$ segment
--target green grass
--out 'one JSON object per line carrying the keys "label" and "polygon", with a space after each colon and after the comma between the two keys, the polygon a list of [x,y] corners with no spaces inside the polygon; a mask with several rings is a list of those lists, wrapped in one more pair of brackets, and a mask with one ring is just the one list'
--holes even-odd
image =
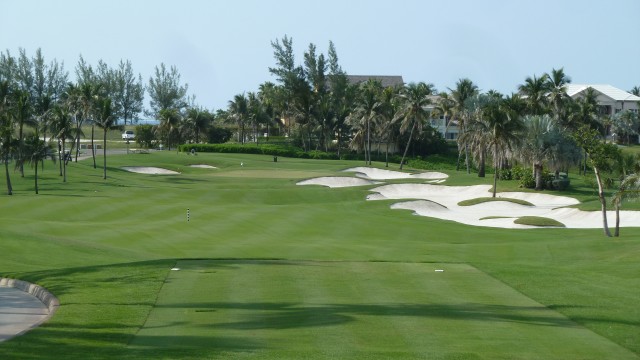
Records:
{"label": "green grass", "polygon": [[519,199],[507,198],[501,197],[497,198],[491,197],[480,197],[482,198],[477,198],[464,200],[458,203],[459,206],[470,206],[488,202],[499,201],[504,201],[526,206],[533,206],[533,204],[527,201]]}
{"label": "green grass", "polygon": [[[640,352],[640,313],[636,307],[640,292],[640,228],[622,228],[620,238],[604,238],[601,230],[555,229],[516,230],[466,226],[389,209],[389,201],[364,201],[370,187],[329,189],[321,186],[297,186],[296,181],[317,176],[344,175],[338,171],[363,164],[359,162],[291,159],[237,154],[200,154],[196,156],[163,152],[108,156],[108,180],[102,180],[102,168],[94,169],[90,160],[69,164],[67,184],[62,182],[55,165],[46,162],[40,183],[40,196],[33,193],[33,169],[26,169],[25,179],[12,171],[14,196],[0,196],[0,275],[31,281],[49,289],[62,301],[59,311],[45,325],[0,345],[0,358],[23,359],[274,358],[403,358],[468,359],[585,358],[637,359]],[[123,166],[158,166],[181,172],[176,176],[142,175],[119,170]],[[450,184],[468,184],[484,182],[473,175],[448,171]],[[573,190],[563,194],[591,200],[590,194]],[[219,169],[192,169],[191,164],[210,164]],[[510,183],[498,182],[499,191],[507,191]],[[3,175],[0,189],[6,189]]]}
{"label": "green grass", "polygon": [[565,227],[565,225],[558,221],[550,218],[535,216],[525,216],[515,219],[514,223],[523,225],[527,225],[543,227]]}

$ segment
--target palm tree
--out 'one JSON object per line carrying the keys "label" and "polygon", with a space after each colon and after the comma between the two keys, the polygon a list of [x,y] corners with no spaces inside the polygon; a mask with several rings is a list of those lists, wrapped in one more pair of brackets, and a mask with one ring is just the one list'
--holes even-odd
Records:
{"label": "palm tree", "polygon": [[447,140],[448,138],[448,131],[451,123],[450,120],[452,114],[455,106],[455,101],[450,97],[447,92],[440,93],[437,101],[435,104],[433,117],[442,117],[444,121],[444,139]]}
{"label": "palm tree", "polygon": [[539,78],[534,75],[533,77],[527,77],[524,84],[519,85],[518,89],[525,98],[525,101],[527,105],[527,113],[533,115],[543,115],[546,111],[548,99],[547,96],[550,90],[549,76],[548,74],[544,74]]}
{"label": "palm tree", "polygon": [[483,136],[486,142],[487,148],[490,152],[492,156],[494,164],[493,197],[496,197],[498,173],[502,163],[512,151],[517,143],[519,142],[523,125],[521,118],[517,113],[505,106],[505,100],[497,99],[493,99],[483,108],[481,121],[485,132]]}
{"label": "palm tree", "polygon": [[0,84],[0,157],[5,164],[5,168],[7,188],[7,194],[12,196],[12,187],[10,179],[9,167],[8,165],[11,157],[13,156],[15,148],[13,118],[9,113],[9,103],[10,87],[8,81],[2,81]]}
{"label": "palm tree", "polygon": [[627,199],[640,197],[640,176],[637,172],[636,174],[627,175],[621,183],[618,191],[614,195],[612,202],[615,208],[616,218],[616,222],[614,234],[615,237],[619,237],[620,218],[619,214],[622,202]]}
{"label": "palm tree", "polygon": [[[451,97],[455,102],[453,109],[453,115],[452,120],[458,123],[459,135],[465,134],[466,128],[466,123],[469,118],[466,107],[466,103],[468,99],[478,94],[479,91],[477,86],[468,78],[460,79],[456,84],[455,90],[448,89],[451,91]],[[462,148],[464,148],[466,168],[467,168],[467,173],[470,173],[470,169],[468,147],[464,146],[458,140],[458,159],[456,167],[457,172],[459,169],[460,161],[462,153]]]}
{"label": "palm tree", "polygon": [[201,108],[196,107],[192,107],[187,110],[185,119],[184,120],[184,124],[187,128],[186,132],[190,134],[192,140],[196,143],[200,143],[200,135],[206,132],[208,128],[212,125],[213,115],[208,111]]}
{"label": "palm tree", "polygon": [[353,138],[362,140],[364,145],[365,160],[365,164],[371,165],[371,128],[373,123],[381,112],[379,98],[383,90],[381,82],[370,78],[369,80],[361,84],[357,103],[358,105],[349,116],[348,122],[355,128],[361,132]]}
{"label": "palm tree", "polygon": [[566,92],[566,86],[571,83],[571,79],[564,73],[564,68],[552,69],[552,72],[547,77],[548,100],[548,102],[551,107],[551,111],[556,121],[560,123],[564,121],[562,120],[565,116],[565,104],[571,99]]}
{"label": "palm tree", "polygon": [[466,149],[471,154],[478,165],[478,177],[485,177],[487,149],[488,144],[487,136],[490,131],[488,122],[483,118],[482,113],[485,107],[490,100],[496,101],[500,100],[494,95],[482,94],[477,94],[467,99],[465,103],[465,131],[458,137],[458,143]]}
{"label": "palm tree", "polygon": [[544,161],[548,160],[553,153],[553,149],[555,145],[555,122],[547,115],[528,115],[523,118],[525,129],[522,140],[518,150],[519,157],[525,162],[533,164],[535,183],[535,190],[543,190],[543,177],[542,177]]}
{"label": "palm tree", "polygon": [[233,100],[229,101],[229,112],[232,118],[236,121],[238,130],[238,143],[244,144],[244,124],[246,119],[248,115],[248,100],[244,94],[236,94]]}
{"label": "palm tree", "polygon": [[421,82],[417,84],[413,83],[408,84],[398,95],[401,102],[400,107],[396,116],[396,120],[402,119],[400,129],[400,133],[405,133],[408,129],[409,135],[405,149],[401,160],[400,169],[403,168],[405,158],[414,135],[415,131],[421,132],[425,121],[429,118],[429,112],[426,106],[432,103],[428,96],[433,94],[434,90],[434,85]]}
{"label": "palm tree", "polygon": [[35,174],[35,193],[39,194],[38,179],[38,163],[43,162],[48,158],[55,162],[55,157],[50,145],[50,144],[39,138],[35,133],[25,139],[25,152],[20,162],[30,164],[34,168]]}
{"label": "palm tree", "polygon": [[[170,150],[174,140],[177,142],[179,141],[178,137],[180,137],[178,133],[180,125],[181,118],[180,114],[177,109],[168,108],[170,109],[163,109],[159,111],[158,116],[160,120],[160,124],[157,129],[157,132],[159,132],[160,137],[164,137],[167,143],[168,149]],[[176,148],[177,150],[177,143]]]}
{"label": "palm tree", "polygon": [[52,121],[52,135],[58,139],[59,143],[60,176],[63,176],[63,182],[66,182],[66,166],[68,161],[68,157],[66,153],[66,147],[65,149],[66,140],[72,136],[73,120],[68,107],[64,105],[56,105],[53,110]]}
{"label": "palm tree", "polygon": [[103,130],[103,170],[104,174],[103,179],[107,179],[107,131],[114,129],[118,129],[119,127],[116,123],[116,119],[113,113],[111,99],[107,98],[102,98],[97,101],[97,111],[95,121],[96,125]]}
{"label": "palm tree", "polygon": [[634,86],[629,92],[632,94],[636,96],[640,96],[640,86]]}
{"label": "palm tree", "polygon": [[[35,119],[32,116],[32,106],[30,100],[30,94],[25,91],[18,90],[13,94],[15,99],[13,103],[12,112],[11,112],[14,119],[14,124],[18,125],[18,157],[22,157],[24,150],[24,125],[36,127]],[[18,168],[21,174],[21,177],[24,177],[24,172],[23,165],[20,163]]]}

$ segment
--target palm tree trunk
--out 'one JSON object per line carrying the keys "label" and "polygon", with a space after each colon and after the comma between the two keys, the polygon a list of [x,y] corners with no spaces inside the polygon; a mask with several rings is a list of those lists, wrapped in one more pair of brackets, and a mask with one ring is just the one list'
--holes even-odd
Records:
{"label": "palm tree trunk", "polygon": [[[24,149],[23,128],[23,123],[20,123],[19,132],[19,148],[18,153],[21,160],[24,155]],[[20,161],[19,167],[20,171],[21,177],[24,177],[24,170],[22,161]]]}
{"label": "palm tree trunk", "polygon": [[9,167],[8,166],[9,160],[9,156],[7,155],[5,155],[5,173],[6,173],[7,193],[8,195],[12,195],[12,187],[10,179]]}
{"label": "palm tree trunk", "polygon": [[107,130],[106,126],[105,126],[103,138],[103,169],[104,175],[103,179],[107,179],[107,166],[106,168],[107,162],[106,148],[107,134]]}
{"label": "palm tree trunk", "polygon": [[367,139],[366,148],[365,153],[366,151],[365,159],[365,163],[369,165],[371,165],[371,151],[370,132],[370,121],[368,117],[367,120],[366,124],[367,130]]}
{"label": "palm tree trunk", "polygon": [[97,168],[96,163],[95,151],[94,136],[94,132],[95,126],[96,125],[92,124],[91,139],[91,147],[93,162],[93,166],[95,170]]}
{"label": "palm tree trunk", "polygon": [[598,186],[598,195],[601,205],[602,214],[603,222],[603,230],[606,237],[612,237],[609,229],[607,220],[606,203],[601,176],[598,168],[594,165],[594,171],[596,178]]}
{"label": "palm tree trunk", "polygon": [[66,164],[67,166],[66,157],[65,140],[63,137],[62,142],[62,158],[63,165],[62,163],[63,173],[63,182],[66,182]]}
{"label": "palm tree trunk", "polygon": [[542,175],[543,171],[543,167],[542,163],[537,162],[535,163],[534,164],[535,186],[535,190],[539,191],[543,190],[543,177]]}
{"label": "palm tree trunk", "polygon": [[470,169],[469,152],[468,145],[465,144],[465,165],[466,163],[467,174],[470,174]]}
{"label": "palm tree trunk", "polygon": [[386,143],[385,160],[385,167],[388,167],[389,163],[388,158],[389,150],[389,146],[390,140],[388,136]]}
{"label": "palm tree trunk", "polygon": [[486,175],[485,156],[485,152],[483,149],[480,153],[480,157],[478,167],[478,177],[483,177],[483,179]]}
{"label": "palm tree trunk", "polygon": [[401,160],[400,169],[401,170],[403,169],[404,161],[409,148],[415,127],[416,124],[415,121],[415,119],[411,128],[410,135]]}
{"label": "palm tree trunk", "polygon": [[34,165],[35,171],[35,194],[39,194],[38,185],[38,166],[37,161],[35,167]]}
{"label": "palm tree trunk", "polygon": [[494,158],[495,156],[494,163],[494,170],[493,189],[493,193],[492,197],[494,198],[496,197],[497,187],[497,182],[499,169],[499,165],[497,153],[497,145],[498,144],[494,145]]}
{"label": "palm tree trunk", "polygon": [[614,235],[615,237],[619,237],[620,218],[620,202],[616,202],[615,207],[616,218]]}

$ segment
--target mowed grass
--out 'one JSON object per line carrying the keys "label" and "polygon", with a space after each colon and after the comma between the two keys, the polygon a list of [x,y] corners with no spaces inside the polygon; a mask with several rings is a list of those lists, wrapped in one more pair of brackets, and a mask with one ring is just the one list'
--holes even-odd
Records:
{"label": "mowed grass", "polygon": [[203,357],[216,356],[227,358],[383,359],[446,358],[489,359],[568,359],[636,358],[629,351],[597,335],[469,265],[461,264],[363,262],[212,260],[188,260],[175,263],[179,270],[171,272],[145,325],[131,343],[132,348],[198,349]]}
{"label": "mowed grass", "polygon": [[[640,312],[636,306],[640,293],[640,228],[622,228],[621,238],[604,238],[601,230],[551,229],[517,230],[472,227],[389,209],[390,201],[364,201],[372,186],[336,189],[295,185],[299,180],[320,176],[344,175],[340,170],[363,165],[359,162],[291,159],[235,154],[201,154],[194,156],[170,152],[108,156],[108,180],[102,180],[102,168],[94,169],[90,159],[69,165],[67,183],[62,183],[54,164],[45,163],[39,196],[34,194],[32,169],[27,169],[24,180],[13,171],[14,196],[0,196],[0,275],[24,279],[48,287],[63,303],[53,319],[40,327],[0,345],[0,358],[78,359],[217,358],[250,357],[265,358],[348,358],[352,357],[464,359],[531,358],[537,350],[547,358],[574,358],[570,354],[585,354],[578,358],[611,358],[601,351],[611,351],[615,358],[636,358],[640,351]],[[181,172],[173,176],[135,174],[119,169],[123,166],[157,166]],[[475,183],[478,177],[454,172],[448,183]],[[464,269],[488,290],[467,284]],[[588,191],[561,194],[589,199]],[[190,168],[191,164],[210,164],[218,169]],[[427,268],[431,264],[442,264],[443,274]],[[300,316],[312,318],[296,328]],[[555,341],[547,334],[555,334],[565,341]],[[500,192],[510,184],[498,182]],[[185,269],[173,273],[175,264]],[[337,346],[323,346],[334,339]]]}

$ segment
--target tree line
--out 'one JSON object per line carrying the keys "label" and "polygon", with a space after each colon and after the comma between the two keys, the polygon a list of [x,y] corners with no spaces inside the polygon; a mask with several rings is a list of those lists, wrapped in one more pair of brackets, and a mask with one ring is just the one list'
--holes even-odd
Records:
{"label": "tree line", "polygon": [[[626,181],[638,173],[638,159],[625,159],[607,136],[611,132],[617,133],[617,140],[629,143],[638,133],[638,113],[626,109],[612,116],[603,114],[597,103],[597,93],[590,87],[577,100],[567,96],[566,87],[571,81],[562,68],[537,76],[527,77],[514,94],[505,95],[493,90],[482,92],[471,79],[461,78],[454,87],[438,93],[433,84],[424,82],[385,87],[375,78],[358,84],[352,83],[340,65],[334,44],[330,41],[326,56],[310,43],[300,63],[296,63],[292,38],[286,36],[271,42],[276,64],[268,69],[276,80],[263,82],[257,91],[238,94],[228,101],[227,109],[208,110],[196,105],[194,96],[187,96],[188,84],[182,84],[178,69],[160,64],[145,86],[140,75],[135,76],[130,61],[122,61],[113,68],[101,61],[93,67],[81,57],[75,69],[76,81],[70,82],[63,64],[53,60],[47,64],[39,49],[31,59],[22,48],[16,58],[7,51],[0,54],[0,148],[10,193],[9,163],[12,158],[23,177],[25,164],[36,165],[46,157],[57,157],[60,163],[60,174],[66,182],[67,140],[77,159],[83,123],[91,125],[91,139],[93,143],[95,125],[103,131],[104,150],[106,154],[106,131],[120,125],[135,122],[141,113],[159,120],[159,125],[145,129],[153,141],[162,143],[170,148],[179,144],[228,140],[233,131],[233,140],[241,144],[258,141],[260,134],[281,135],[306,150],[319,150],[337,153],[356,152],[362,154],[367,164],[383,153],[388,165],[390,152],[401,152],[400,169],[410,155],[427,155],[446,147],[444,140],[431,121],[441,119],[445,125],[444,139],[453,128],[457,129],[458,171],[463,165],[469,174],[473,168],[483,177],[489,162],[494,170],[494,197],[499,177],[507,177],[515,162],[531,168],[536,189],[541,190],[549,184],[545,165],[556,179],[570,167],[580,164],[585,175],[588,167],[594,171],[602,205],[605,233],[609,234],[606,219],[605,186],[616,181],[620,184],[615,203],[617,210],[625,197],[634,194],[634,182]],[[50,139],[57,139],[59,146],[57,156],[50,149]],[[148,110],[144,110],[143,103],[145,91],[150,98]],[[639,96],[640,88],[636,87],[630,91]],[[103,173],[106,178],[106,155]]]}

